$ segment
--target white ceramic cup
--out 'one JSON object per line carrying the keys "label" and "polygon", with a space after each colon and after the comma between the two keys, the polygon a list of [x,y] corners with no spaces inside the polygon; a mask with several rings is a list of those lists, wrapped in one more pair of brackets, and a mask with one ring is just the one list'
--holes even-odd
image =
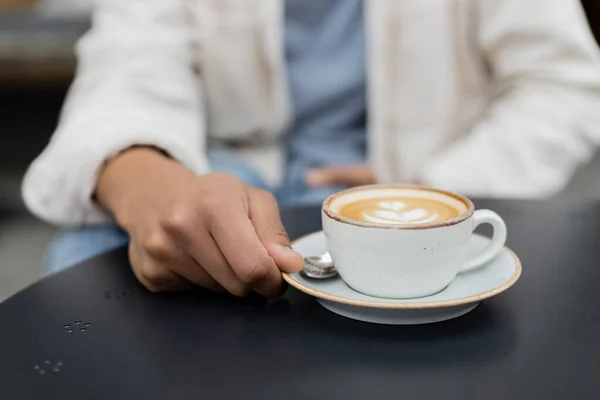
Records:
{"label": "white ceramic cup", "polygon": [[[499,215],[489,210],[474,210],[474,205],[468,198],[454,193],[425,187],[372,185],[345,190],[331,196],[323,203],[322,220],[328,248],[340,276],[350,287],[364,294],[385,298],[416,298],[434,294],[444,289],[458,274],[481,266],[498,254],[505,244],[507,234],[506,225]],[[456,208],[460,214],[456,217],[442,221],[414,224],[391,224],[359,221],[341,216],[338,212],[347,204],[366,199],[392,197],[396,196],[432,199],[446,203]],[[491,224],[495,232],[488,247],[471,259],[467,259],[467,248],[474,229],[485,222]]]}

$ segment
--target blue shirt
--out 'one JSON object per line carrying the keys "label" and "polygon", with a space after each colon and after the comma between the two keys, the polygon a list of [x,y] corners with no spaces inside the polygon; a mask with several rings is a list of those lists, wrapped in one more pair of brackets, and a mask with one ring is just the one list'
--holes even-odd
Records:
{"label": "blue shirt", "polygon": [[[294,171],[305,171],[314,167],[336,164],[364,163],[366,142],[366,89],[365,36],[362,0],[285,0],[285,51],[293,114],[293,122],[288,137],[288,174]],[[303,178],[300,176],[289,176],[291,180]]]}

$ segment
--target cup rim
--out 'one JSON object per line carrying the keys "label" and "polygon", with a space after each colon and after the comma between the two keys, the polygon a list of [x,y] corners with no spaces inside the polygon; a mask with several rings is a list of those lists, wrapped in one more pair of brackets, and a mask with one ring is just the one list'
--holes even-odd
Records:
{"label": "cup rim", "polygon": [[[474,214],[475,210],[473,202],[468,198],[457,193],[444,190],[421,185],[379,184],[372,184],[345,189],[335,193],[327,197],[322,204],[322,211],[330,218],[339,222],[362,227],[387,229],[408,230],[419,230],[451,226],[458,224],[468,219]],[[419,224],[384,224],[357,220],[345,217],[331,210],[330,206],[331,202],[340,197],[355,192],[368,190],[370,189],[396,189],[419,190],[439,193],[456,199],[464,203],[467,207],[466,211],[456,217],[444,220]]]}

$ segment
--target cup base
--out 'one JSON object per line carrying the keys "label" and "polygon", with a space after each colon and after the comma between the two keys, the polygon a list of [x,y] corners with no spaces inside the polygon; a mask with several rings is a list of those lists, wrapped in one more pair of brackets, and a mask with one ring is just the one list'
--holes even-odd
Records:
{"label": "cup base", "polygon": [[397,299],[401,300],[408,299],[416,299],[428,297],[437,294],[441,292],[447,288],[449,284],[444,285],[443,287],[422,293],[410,295],[394,294],[387,294],[383,295],[368,290],[364,290],[349,283],[340,276],[346,285],[353,290],[359,293],[363,294],[367,296],[374,297],[382,299]]}
{"label": "cup base", "polygon": [[453,307],[426,309],[418,309],[414,310],[406,309],[378,309],[353,306],[325,300],[319,299],[319,303],[325,308],[330,311],[341,316],[363,322],[388,325],[416,325],[436,323],[456,318],[468,313],[477,307],[478,302]]}

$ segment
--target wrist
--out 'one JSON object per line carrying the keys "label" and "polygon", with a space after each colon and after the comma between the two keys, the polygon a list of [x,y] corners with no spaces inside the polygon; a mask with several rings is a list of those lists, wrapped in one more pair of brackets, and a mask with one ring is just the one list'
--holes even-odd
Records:
{"label": "wrist", "polygon": [[148,186],[148,180],[151,179],[154,170],[163,168],[175,163],[165,153],[158,149],[150,147],[133,147],[124,151],[112,159],[106,162],[100,172],[94,194],[94,198],[98,203],[109,211],[118,219],[127,202],[132,193],[138,191],[141,185]]}

